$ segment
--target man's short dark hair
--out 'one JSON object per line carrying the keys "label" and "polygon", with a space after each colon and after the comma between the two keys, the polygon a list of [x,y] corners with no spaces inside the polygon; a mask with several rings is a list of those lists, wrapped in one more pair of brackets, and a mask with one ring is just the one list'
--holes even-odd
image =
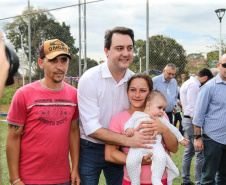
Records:
{"label": "man's short dark hair", "polygon": [[104,47],[108,49],[109,51],[110,49],[110,48],[112,41],[112,35],[115,33],[117,33],[125,35],[129,35],[131,38],[134,46],[134,33],[132,29],[124,27],[116,27],[110,30],[106,30],[105,35],[105,40]]}
{"label": "man's short dark hair", "polygon": [[213,78],[213,74],[209,69],[205,68],[201,69],[197,75],[197,76],[201,77],[208,76],[208,80],[212,78]]}

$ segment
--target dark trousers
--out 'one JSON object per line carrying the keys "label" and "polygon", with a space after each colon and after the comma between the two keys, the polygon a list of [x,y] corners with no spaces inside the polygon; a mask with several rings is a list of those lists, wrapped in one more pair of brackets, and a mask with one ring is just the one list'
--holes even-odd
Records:
{"label": "dark trousers", "polygon": [[184,134],[182,130],[182,126],[181,121],[182,123],[182,118],[180,112],[176,112],[178,113],[174,114],[174,119],[175,117],[174,122],[174,126],[176,127],[178,120],[179,122],[179,130],[182,135]]}
{"label": "dark trousers", "polygon": [[105,161],[105,145],[103,144],[98,144],[82,139],[81,139],[80,143],[80,147],[79,168],[79,172],[81,180],[81,184],[79,185],[98,185],[101,172],[103,170],[106,182],[106,185],[122,185],[123,176],[124,174],[123,169],[123,165],[117,164],[112,163]]}
{"label": "dark trousers", "polygon": [[167,115],[169,119],[169,121],[172,125],[173,122],[171,121],[173,121],[172,112],[166,112]]}
{"label": "dark trousers", "polygon": [[202,138],[204,145],[203,155],[204,155],[202,171],[201,176],[201,185],[225,185],[226,183],[226,145],[219,143],[213,140],[209,137],[203,133]]}

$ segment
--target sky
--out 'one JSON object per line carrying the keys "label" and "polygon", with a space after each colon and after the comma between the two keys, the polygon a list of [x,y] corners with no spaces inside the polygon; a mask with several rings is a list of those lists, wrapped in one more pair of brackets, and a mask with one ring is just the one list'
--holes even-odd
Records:
{"label": "sky", "polygon": [[[215,11],[217,9],[226,8],[226,1],[224,0],[172,0],[149,0],[149,37],[160,34],[175,39],[186,50],[186,54],[195,53],[203,53],[204,57],[208,51],[216,50],[215,45],[219,46],[220,34],[220,23]],[[135,40],[140,39],[146,40],[146,8],[147,0],[85,0],[90,3],[86,5],[87,51],[87,57],[92,58],[98,61],[107,59],[104,53],[104,34],[107,29],[113,28],[116,26],[123,26],[133,28],[135,35]],[[78,33],[79,29],[78,6],[72,6],[74,7],[51,11],[57,21],[62,22],[64,21],[66,24],[71,26],[71,33],[76,39],[75,43],[76,47],[79,47],[78,38],[79,34]],[[0,0],[1,4],[0,9],[0,19],[20,15],[28,4],[28,0]],[[68,0],[64,1],[60,0],[30,0],[30,5],[39,8],[51,9],[78,4],[78,0]],[[226,42],[226,14],[222,21],[221,25],[222,27],[222,40]],[[12,18],[5,20],[0,20],[0,30],[2,30],[3,22],[11,22]]]}

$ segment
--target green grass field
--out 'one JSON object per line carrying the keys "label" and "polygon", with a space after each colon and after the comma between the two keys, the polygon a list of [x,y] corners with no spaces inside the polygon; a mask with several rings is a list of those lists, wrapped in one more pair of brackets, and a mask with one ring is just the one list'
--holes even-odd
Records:
{"label": "green grass field", "polygon": [[[8,125],[4,122],[0,122],[0,138],[1,156],[0,154],[1,160],[1,177],[3,178],[0,178],[1,180],[1,185],[9,185],[8,176],[8,171],[6,159],[5,148],[6,138]],[[182,160],[184,148],[183,146],[179,145],[179,151],[175,154],[171,154],[171,156],[174,162],[178,168],[180,172],[180,176],[174,180],[172,184],[175,185],[181,185],[181,172]],[[192,161],[191,174],[191,179],[194,183],[194,160]],[[105,180],[103,174],[102,174],[100,178],[100,180],[99,185],[106,185]],[[5,119],[5,117],[2,117],[2,119]]]}
{"label": "green grass field", "polygon": [[[2,180],[1,184],[4,185],[9,185],[8,171],[6,159],[6,155],[5,148],[7,132],[8,125],[4,122],[0,122],[0,146],[1,148],[0,152],[1,151],[0,155],[1,159],[1,182]],[[0,117],[0,118],[5,119],[5,117]]]}

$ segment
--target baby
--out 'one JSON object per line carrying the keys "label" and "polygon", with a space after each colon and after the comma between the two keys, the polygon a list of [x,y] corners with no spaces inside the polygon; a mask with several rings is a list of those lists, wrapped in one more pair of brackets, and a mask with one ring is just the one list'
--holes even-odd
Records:
{"label": "baby", "polygon": [[[151,170],[152,172],[152,176],[151,180],[153,185],[162,185],[161,180],[166,167],[167,177],[167,184],[171,184],[173,179],[179,176],[179,171],[175,164],[174,164],[172,160],[166,152],[161,142],[162,138],[162,134],[157,134],[157,143],[153,145],[149,144],[153,146],[153,149],[139,148],[130,148],[126,161],[126,166],[129,177],[131,181],[131,185],[140,185],[140,180],[141,164],[143,156],[144,156],[151,152],[153,153],[152,160]],[[167,101],[163,93],[159,91],[151,91],[147,97],[145,103],[146,106],[144,112],[137,111],[133,113],[131,117],[125,124],[124,129],[127,136],[130,137],[134,134],[134,129],[138,127],[141,122],[144,121],[151,120],[150,115],[155,116],[153,117],[158,117],[161,122],[168,126],[171,131],[175,136],[179,142],[181,144],[186,147],[189,143],[187,139],[186,141],[177,128],[170,123],[164,116],[164,111],[167,105]]]}

